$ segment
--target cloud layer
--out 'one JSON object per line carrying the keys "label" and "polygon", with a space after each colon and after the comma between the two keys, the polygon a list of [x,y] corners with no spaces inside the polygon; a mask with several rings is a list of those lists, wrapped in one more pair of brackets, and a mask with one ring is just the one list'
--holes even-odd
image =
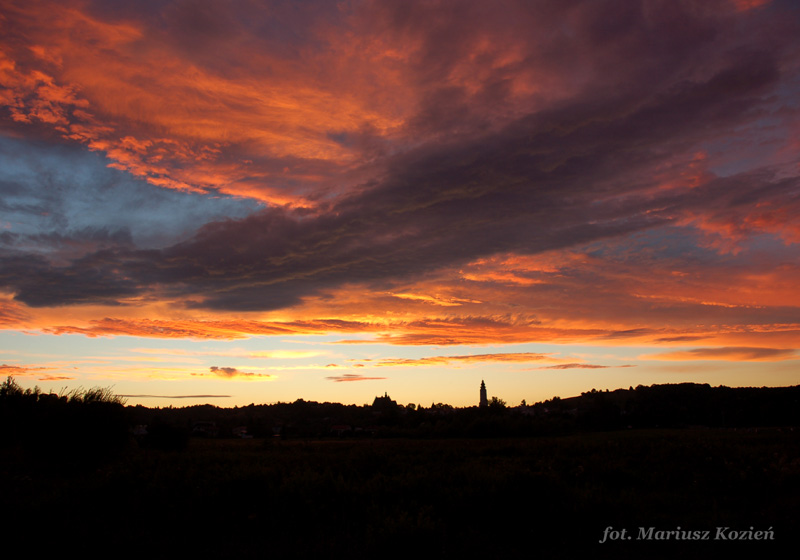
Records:
{"label": "cloud layer", "polygon": [[[800,18],[792,2],[562,1],[442,4],[422,2],[269,3],[155,2],[137,3],[10,1],[0,23],[0,162],[3,168],[0,209],[0,325],[48,332],[226,339],[260,334],[365,333],[380,342],[439,345],[542,341],[694,343],[731,348],[794,348],[800,344],[797,295],[800,230],[800,38]],[[208,375],[244,376],[221,366]]]}

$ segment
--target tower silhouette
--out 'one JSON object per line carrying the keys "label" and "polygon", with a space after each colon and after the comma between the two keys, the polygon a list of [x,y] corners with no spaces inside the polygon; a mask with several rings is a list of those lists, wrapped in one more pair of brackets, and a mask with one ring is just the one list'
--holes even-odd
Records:
{"label": "tower silhouette", "polygon": [[487,393],[484,381],[482,380],[480,388],[480,399],[479,406],[482,407],[487,407],[488,405]]}

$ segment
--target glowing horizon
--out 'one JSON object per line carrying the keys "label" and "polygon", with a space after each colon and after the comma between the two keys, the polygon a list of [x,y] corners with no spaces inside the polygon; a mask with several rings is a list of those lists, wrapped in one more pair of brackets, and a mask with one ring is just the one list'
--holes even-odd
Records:
{"label": "glowing horizon", "polygon": [[474,405],[483,378],[491,394],[514,404],[640,384],[694,382],[734,386],[785,386],[800,383],[800,11],[790,2],[778,0],[543,2],[325,2],[226,3],[162,0],[133,5],[85,0],[11,0],[0,14],[0,373],[27,387],[112,386],[132,404],[209,403],[228,406],[299,399],[364,404],[387,392],[400,403]]}

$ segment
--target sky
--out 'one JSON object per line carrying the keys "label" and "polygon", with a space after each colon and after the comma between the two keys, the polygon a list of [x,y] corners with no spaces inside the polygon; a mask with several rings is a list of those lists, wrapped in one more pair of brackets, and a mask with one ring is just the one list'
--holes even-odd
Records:
{"label": "sky", "polygon": [[133,405],[182,406],[205,403],[228,407],[301,399],[362,405],[386,393],[400,403],[476,405],[480,384],[511,405],[628,386],[689,382],[734,386],[789,386],[800,382],[800,5],[792,0],[321,1],[105,0],[0,0],[0,376],[49,391],[109,386]]}

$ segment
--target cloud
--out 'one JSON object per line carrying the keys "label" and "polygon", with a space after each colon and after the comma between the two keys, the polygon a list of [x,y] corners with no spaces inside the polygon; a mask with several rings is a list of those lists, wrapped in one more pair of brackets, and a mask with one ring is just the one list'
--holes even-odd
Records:
{"label": "cloud", "polygon": [[24,306],[18,302],[13,301],[10,295],[0,293],[0,327],[5,328],[12,328],[24,324],[30,320],[30,315],[26,310]]}
{"label": "cloud", "polygon": [[[779,315],[775,309],[719,309],[726,314],[706,313],[705,322],[698,322],[696,307],[686,305],[678,307],[666,306],[661,316],[665,322],[674,321],[677,326],[661,325],[657,328],[628,333],[628,337],[622,337],[606,323],[609,317],[616,317],[614,310],[638,311],[629,301],[606,297],[599,306],[576,297],[563,299],[563,303],[545,293],[551,303],[556,302],[570,315],[574,309],[577,317],[571,321],[562,319],[560,314],[540,319],[527,315],[451,316],[421,316],[409,321],[378,317],[371,313],[361,321],[326,319],[298,321],[266,321],[225,319],[215,320],[200,319],[162,320],[137,318],[89,320],[77,325],[60,325],[61,316],[55,317],[56,325],[40,327],[47,334],[80,334],[91,337],[108,336],[134,336],[165,339],[236,340],[256,336],[284,335],[354,334],[365,335],[358,338],[343,338],[334,342],[340,344],[434,345],[439,346],[549,342],[571,343],[582,342],[629,344],[663,343],[661,339],[673,336],[686,337],[687,331],[716,344],[740,345],[744,342],[777,343],[791,346],[800,343],[800,323],[774,323],[769,320]],[[501,293],[512,301],[524,301],[524,295],[502,289]],[[793,313],[789,307],[785,312],[787,320]],[[652,314],[652,303],[645,308]],[[747,320],[747,328],[738,324]],[[691,329],[685,326],[691,320]],[[624,292],[625,284],[618,288]]]}
{"label": "cloud", "polygon": [[684,336],[663,337],[658,339],[657,338],[657,342],[693,342],[699,340],[701,340],[705,337],[699,336],[684,335]]}
{"label": "cloud", "polygon": [[[537,9],[510,2],[501,17],[473,3],[458,12],[414,4],[409,11],[434,18],[429,24],[410,30],[391,8],[365,7],[346,22],[337,19],[322,25],[351,25],[371,40],[382,41],[366,23],[413,47],[402,70],[404,79],[418,90],[418,103],[397,130],[422,139],[370,162],[371,177],[341,195],[298,208],[271,207],[244,218],[208,223],[192,238],[157,251],[125,247],[87,252],[63,265],[25,254],[3,257],[1,282],[29,306],[119,302],[146,294],[157,285],[166,297],[191,297],[198,307],[227,311],[282,309],[300,304],[303,298],[347,282],[383,282],[462,264],[503,251],[531,254],[623,236],[680,220],[691,224],[746,223],[748,231],[772,231],[787,236],[793,213],[776,213],[796,186],[796,176],[780,179],[746,173],[685,188],[654,190],[653,174],[692,155],[686,151],[739,127],[753,126],[751,115],[767,109],[769,94],[780,87],[781,42],[768,35],[748,33],[717,39],[735,14],[689,13],[678,7],[650,17],[629,6],[613,33],[592,18],[599,8],[584,3],[570,24],[577,43],[557,57],[567,37],[558,34],[533,45],[535,34],[513,22],[515,18],[542,27],[567,15],[549,2]],[[255,107],[255,99],[225,76],[206,76],[221,61],[206,58],[193,79],[211,88],[224,107],[209,113],[209,124],[190,125],[208,106],[192,95],[191,114],[182,106],[162,105],[166,95],[183,90],[185,75],[173,63],[190,54],[177,43],[156,38],[166,55],[141,103],[153,109],[153,122],[169,129],[175,139],[142,139],[125,132],[85,140],[112,157],[119,166],[162,186],[208,190],[212,184],[181,175],[188,161],[203,163],[201,148],[229,150],[227,141],[214,148],[214,142],[238,133],[236,106]],[[354,124],[322,115],[351,115],[328,105],[338,84],[326,92],[311,92],[312,99],[284,99],[280,91],[270,87],[272,108],[262,126],[248,110],[247,130],[261,130],[255,144],[273,157],[345,162],[359,154],[326,139],[332,130],[352,131]],[[17,63],[18,88],[31,88],[46,110],[20,93],[11,93],[19,118],[70,125],[77,108],[104,113],[104,127],[129,127],[127,96],[114,109],[93,96],[91,101],[76,97],[77,88],[56,85],[55,78],[34,79]],[[48,29],[55,48],[64,48],[66,23],[55,20],[57,12],[109,47],[108,54],[90,54],[98,70],[117,68],[132,43],[151,33],[141,22],[110,24],[97,15],[56,10],[44,23],[19,6],[13,13],[24,29]],[[513,38],[514,48],[485,46],[476,63],[466,66],[463,57],[474,55],[478,32]],[[223,17],[213,26],[224,45],[247,25]],[[542,74],[555,84],[551,93],[514,94],[514,87],[533,86]],[[95,87],[131,95],[110,77],[104,77]],[[157,72],[147,58],[133,60],[142,67],[121,72],[119,79],[141,69]],[[79,65],[78,54],[59,51],[65,65]],[[187,153],[170,166],[161,151]],[[311,61],[327,60],[311,41]],[[506,100],[514,108],[503,115],[492,112]],[[347,96],[364,115],[365,98]],[[195,140],[178,140],[178,131],[186,128]],[[761,201],[763,210],[753,215],[753,200]],[[299,107],[290,120],[283,106]],[[622,54],[634,50],[641,54],[635,60]],[[482,17],[480,28],[462,33]],[[222,122],[232,122],[229,132],[221,133]],[[606,65],[606,56],[618,61],[616,68]],[[657,35],[672,48],[651,42]],[[278,60],[266,44],[267,60]],[[307,74],[290,76],[307,84]],[[580,85],[588,80],[591,97]]]}
{"label": "cloud", "polygon": [[[537,361],[559,361],[550,354],[530,353],[494,353],[492,354],[446,356],[436,356],[420,358],[384,358],[375,362],[375,366],[420,366],[466,364],[487,362],[504,363],[525,363]],[[363,361],[372,361],[370,360],[360,360]]]}
{"label": "cloud", "polygon": [[250,335],[288,334],[294,332],[302,332],[301,329],[294,330],[291,324],[285,326],[268,322],[244,321],[165,320],[155,319],[128,319],[107,318],[96,320],[91,320],[87,326],[60,325],[42,329],[48,334],[82,334],[89,337],[102,336],[136,336],[160,338],[190,338],[226,340],[246,338]]}
{"label": "cloud", "polygon": [[55,368],[39,366],[17,365],[2,364],[0,367],[0,376],[19,376],[32,374],[36,374],[36,372],[55,369]]}
{"label": "cloud", "polygon": [[233,367],[224,367],[210,366],[210,373],[214,375],[228,379],[236,378],[240,377],[247,378],[277,379],[277,376],[269,374],[264,374],[241,371]]}
{"label": "cloud", "polygon": [[[635,199],[621,206],[615,201],[613,208],[588,198],[584,202],[594,208],[591,224],[577,218],[586,213],[561,200],[563,190],[536,189],[517,191],[513,196],[489,179],[484,194],[451,191],[441,203],[396,197],[392,191],[401,188],[405,192],[410,178],[332,208],[333,213],[309,218],[285,210],[269,209],[240,220],[205,225],[193,239],[160,251],[137,250],[121,246],[89,252],[60,267],[37,255],[12,253],[0,258],[4,268],[0,281],[16,292],[15,298],[33,307],[82,303],[122,303],[125,299],[146,294],[151,286],[159,286],[165,296],[192,299],[187,305],[222,310],[280,309],[299,305],[304,297],[350,282],[383,282],[416,275],[446,266],[458,266],[498,251],[542,252],[628,234],[667,222],[666,211],[653,212],[649,207],[664,205],[665,200],[643,206]],[[786,180],[772,189],[787,192],[795,186]],[[432,184],[420,192],[435,196],[437,188]],[[493,160],[475,164],[485,169],[498,163]],[[460,170],[450,170],[455,184]],[[379,234],[380,229],[393,232],[388,237]],[[430,181],[420,176],[415,183]]]}
{"label": "cloud", "polygon": [[362,381],[383,380],[387,378],[383,377],[369,377],[356,374],[345,374],[338,376],[330,376],[325,378],[325,379],[336,382],[345,382]]}
{"label": "cloud", "polygon": [[[266,10],[240,2],[222,9],[187,8],[176,2],[135,10],[90,6],[76,2],[11,3],[4,15],[11,22],[4,52],[9,59],[1,66],[5,98],[13,124],[53,128],[61,137],[104,153],[117,167],[165,188],[201,192],[224,187],[235,194],[287,201],[280,188],[269,187],[277,180],[291,192],[295,177],[338,167],[329,160],[349,157],[348,151],[329,137],[329,130],[356,133],[366,125],[385,129],[392,121],[369,107],[369,92],[348,91],[348,81],[319,87],[326,70],[336,77],[335,52],[323,37],[312,36],[318,20],[339,13],[327,3],[319,3],[316,9],[294,9],[275,5]],[[318,67],[319,76],[309,73],[308,66]],[[288,166],[295,172],[287,177],[281,170]],[[238,159],[250,162],[245,166],[231,164]]]}
{"label": "cloud", "polygon": [[[711,0],[699,8],[689,2],[555,1],[434,4],[425,2],[277,3],[266,10],[252,3],[133,5],[36,1],[8,3],[0,64],[0,155],[5,173],[0,185],[0,287],[4,295],[0,325],[37,324],[44,333],[222,339],[274,334],[367,333],[376,344],[445,345],[548,341],[611,344],[704,340],[710,345],[793,345],[799,338],[796,316],[800,222],[797,86],[798,21],[788,3]],[[70,321],[51,318],[70,305]]]}
{"label": "cloud", "polygon": [[721,347],[719,348],[699,348],[690,350],[670,352],[645,356],[650,359],[669,360],[714,360],[737,361],[777,361],[798,359],[799,355],[796,349],[765,348],[753,347]]}
{"label": "cloud", "polygon": [[617,367],[637,367],[634,365],[620,365],[616,366],[600,365],[589,364],[579,363],[570,363],[566,364],[560,364],[549,366],[543,366],[534,369],[554,369],[558,370],[571,369],[603,369]]}
{"label": "cloud", "polygon": [[191,194],[158,187],[121,171],[108,167],[108,160],[100,155],[72,145],[56,145],[0,135],[0,161],[5,171],[0,184],[0,213],[13,232],[14,247],[29,251],[53,253],[63,262],[89,252],[116,246],[151,248],[169,246],[191,235],[200,224],[219,219],[242,217],[259,208],[259,203],[214,193],[210,195]]}
{"label": "cloud", "polygon": [[401,293],[388,294],[393,297],[406,300],[418,301],[446,307],[455,306],[459,306],[465,303],[481,303],[480,301],[455,298],[443,298],[437,295],[433,295]]}

